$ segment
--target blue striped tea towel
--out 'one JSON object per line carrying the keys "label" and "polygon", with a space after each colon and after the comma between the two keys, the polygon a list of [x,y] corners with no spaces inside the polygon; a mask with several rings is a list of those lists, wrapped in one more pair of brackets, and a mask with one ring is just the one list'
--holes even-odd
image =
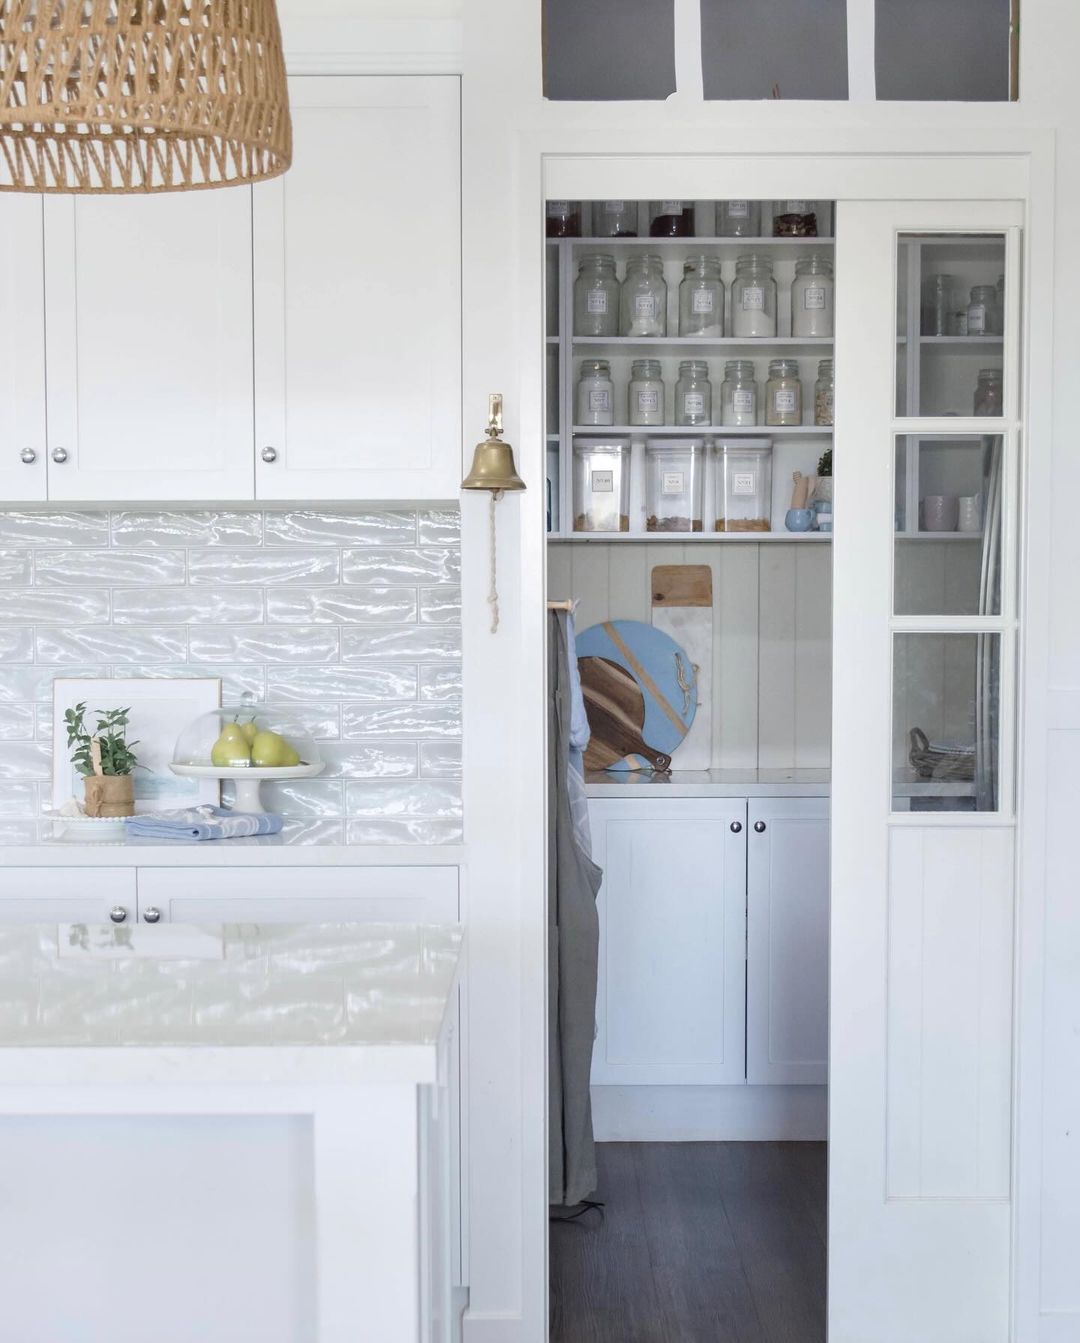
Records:
{"label": "blue striped tea towel", "polygon": [[171,839],[196,841],[271,835],[282,831],[283,819],[280,815],[267,813],[236,813],[220,807],[204,805],[200,807],[177,811],[141,814],[126,820],[126,833],[129,838]]}

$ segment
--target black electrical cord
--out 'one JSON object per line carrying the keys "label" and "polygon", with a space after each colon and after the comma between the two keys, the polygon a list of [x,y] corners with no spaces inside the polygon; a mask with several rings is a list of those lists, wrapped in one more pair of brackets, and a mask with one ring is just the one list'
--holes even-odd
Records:
{"label": "black electrical cord", "polygon": [[602,1221],[605,1216],[605,1203],[598,1201],[584,1199],[574,1212],[565,1215],[559,1214],[549,1216],[549,1222],[554,1223],[573,1223],[588,1213],[594,1211],[599,1213]]}

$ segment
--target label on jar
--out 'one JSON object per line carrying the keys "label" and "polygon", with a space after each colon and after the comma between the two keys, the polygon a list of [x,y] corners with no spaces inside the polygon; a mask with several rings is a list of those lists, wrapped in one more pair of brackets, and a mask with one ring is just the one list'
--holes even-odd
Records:
{"label": "label on jar", "polygon": [[639,294],[634,296],[634,313],[637,318],[654,318],[656,314],[656,296],[651,294]]}
{"label": "label on jar", "polygon": [[570,211],[570,201],[549,201],[547,204],[547,215],[554,218],[559,218],[566,217]]}
{"label": "label on jar", "polygon": [[790,200],[784,202],[784,213],[803,214],[809,213],[809,202],[802,200]]}
{"label": "label on jar", "polygon": [[682,201],[662,201],[660,213],[663,215],[682,215],[684,207]]}
{"label": "label on jar", "polygon": [[755,472],[734,472],[731,477],[731,494],[740,496],[754,495],[756,491],[756,479]]}
{"label": "label on jar", "polygon": [[609,470],[592,470],[590,480],[592,493],[609,493],[614,491],[614,471]]}
{"label": "label on jar", "polygon": [[749,212],[750,202],[747,200],[735,200],[727,202],[727,214],[729,218],[738,219],[745,219],[749,217]]}
{"label": "label on jar", "polygon": [[591,314],[606,314],[608,311],[608,293],[604,290],[590,290],[587,294],[587,302],[586,304],[587,312]]}
{"label": "label on jar", "polygon": [[678,495],[684,493],[685,489],[684,482],[684,473],[676,471],[662,473],[661,494],[666,495]]}
{"label": "label on jar", "polygon": [[683,399],[684,413],[687,415],[703,415],[705,408],[705,399],[703,393],[686,393]]}
{"label": "label on jar", "polygon": [[804,310],[825,309],[825,290],[824,286],[808,285],[804,291]]}
{"label": "label on jar", "polygon": [[714,312],[714,302],[715,296],[714,291],[707,289],[694,289],[692,293],[692,310],[694,314],[709,313]]}
{"label": "label on jar", "polygon": [[773,394],[773,404],[776,414],[794,414],[796,410],[796,390],[792,388],[779,388]]}
{"label": "label on jar", "polygon": [[765,292],[762,286],[746,286],[741,291],[741,306],[743,310],[764,310],[765,304]]}
{"label": "label on jar", "polygon": [[604,213],[613,214],[619,214],[623,212],[625,208],[625,201],[619,200],[605,201],[602,204]]}
{"label": "label on jar", "polygon": [[737,414],[749,414],[754,412],[756,408],[755,403],[756,398],[753,390],[747,389],[736,389],[732,395],[732,409]]}
{"label": "label on jar", "polygon": [[967,335],[984,335],[986,328],[986,310],[985,305],[971,305],[968,310],[967,317]]}
{"label": "label on jar", "polygon": [[589,390],[588,397],[589,410],[593,413],[609,412],[611,408],[611,392],[609,388]]}
{"label": "label on jar", "polygon": [[636,398],[637,410],[639,414],[655,413],[660,410],[660,394],[658,389],[642,390],[636,392]]}

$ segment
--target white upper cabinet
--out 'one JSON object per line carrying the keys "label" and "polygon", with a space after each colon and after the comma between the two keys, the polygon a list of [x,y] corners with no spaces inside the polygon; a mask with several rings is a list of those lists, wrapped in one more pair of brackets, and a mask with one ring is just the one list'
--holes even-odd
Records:
{"label": "white upper cabinet", "polygon": [[254,189],[257,494],[261,499],[446,499],[457,496],[461,473],[461,364],[459,79],[451,76],[430,77],[304,77],[289,81],[295,144],[293,166],[285,176]]}
{"label": "white upper cabinet", "polygon": [[39,501],[46,498],[46,448],[44,318],[42,303],[43,273],[42,198],[11,193],[0,204],[3,243],[0,247],[0,274],[4,319],[0,324],[0,469],[0,499],[11,502]]}
{"label": "white upper cabinet", "polygon": [[48,378],[48,497],[57,500],[143,500],[251,499],[253,491],[253,452],[250,189],[233,188],[152,196],[88,197],[57,196],[45,200],[45,301]]}

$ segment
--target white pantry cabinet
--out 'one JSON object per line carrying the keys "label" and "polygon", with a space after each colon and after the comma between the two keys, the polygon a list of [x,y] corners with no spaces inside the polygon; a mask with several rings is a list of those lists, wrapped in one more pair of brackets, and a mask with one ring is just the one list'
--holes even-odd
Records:
{"label": "white pantry cabinet", "polygon": [[8,867],[0,871],[0,925],[15,924],[106,922],[133,923],[137,915],[137,889],[134,869],[122,867],[96,869],[91,873],[79,869],[57,868],[53,869]]}
{"label": "white pantry cabinet", "polygon": [[461,473],[461,272],[459,84],[458,77],[324,77],[294,78],[289,82],[294,134],[294,163],[287,175],[254,188],[254,228],[257,494],[260,499],[334,498],[447,499],[457,496]]}
{"label": "white pantry cabinet", "polygon": [[8,193],[1,206],[0,283],[4,319],[0,324],[0,499],[11,502],[34,502],[46,499],[46,444],[44,314],[42,304],[44,272],[42,202],[40,197]]}

